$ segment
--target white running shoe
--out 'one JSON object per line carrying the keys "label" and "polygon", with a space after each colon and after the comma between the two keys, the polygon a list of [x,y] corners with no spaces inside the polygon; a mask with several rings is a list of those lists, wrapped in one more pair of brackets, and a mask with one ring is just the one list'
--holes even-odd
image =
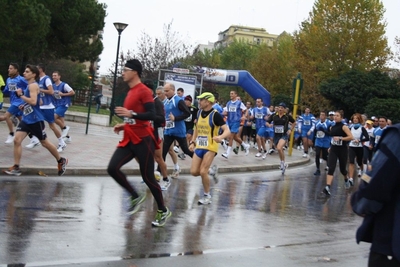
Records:
{"label": "white running shoe", "polygon": [[250,145],[248,144],[244,144],[245,155],[247,156],[249,153]]}
{"label": "white running shoe", "polygon": [[358,173],[358,177],[361,177],[362,176],[362,172],[359,168]]}
{"label": "white running shoe", "polygon": [[223,156],[221,157],[225,157],[223,158],[228,159],[228,155],[229,154],[225,153],[220,154]]}
{"label": "white running shoe", "polygon": [[225,152],[228,148],[228,146],[225,140],[224,139],[221,143],[223,147],[225,150]]}
{"label": "white running shoe", "polygon": [[62,134],[61,137],[63,137],[63,138],[67,136],[70,128],[69,126],[66,126],[66,128],[62,130]]}
{"label": "white running shoe", "polygon": [[212,176],[213,179],[215,184],[219,183],[218,182],[218,166],[214,164],[214,166],[213,164],[209,170],[209,175]]}
{"label": "white running shoe", "polygon": [[174,146],[173,149],[175,153],[179,153],[179,147],[178,146]]}
{"label": "white running shoe", "polygon": [[166,180],[162,180],[160,183],[161,190],[164,191],[168,189],[171,184],[170,180],[164,181]]}
{"label": "white running shoe", "polygon": [[310,156],[306,153],[304,153],[302,157],[304,158],[308,158]]}
{"label": "white running shoe", "polygon": [[267,155],[267,153],[263,153],[262,155],[262,159],[266,159]]}
{"label": "white running shoe", "polygon": [[269,148],[268,154],[271,154],[275,152],[275,151],[272,147],[270,150]]}
{"label": "white running shoe", "polygon": [[181,171],[180,167],[179,169],[174,169],[174,170],[171,175],[171,178],[178,178]]}
{"label": "white running shoe", "polygon": [[282,174],[283,176],[285,172],[288,167],[288,165],[286,162],[283,166],[282,170]]}
{"label": "white running shoe", "polygon": [[5,142],[6,144],[10,144],[13,143],[14,139],[14,136],[12,135],[8,135],[7,140]]}
{"label": "white running shoe", "polygon": [[328,171],[329,169],[329,167],[327,165],[325,168],[325,171]]}
{"label": "white running shoe", "polygon": [[65,143],[71,143],[72,141],[72,140],[71,136],[67,136],[63,138]]}
{"label": "white running shoe", "polygon": [[198,200],[198,204],[201,205],[207,205],[212,203],[211,195],[204,195],[204,197]]}
{"label": "white running shoe", "polygon": [[263,153],[259,152],[254,156],[257,157],[261,157],[263,155],[261,154]]}
{"label": "white running shoe", "polygon": [[31,140],[29,144],[25,146],[26,148],[31,149],[37,146],[40,146],[41,144],[39,140],[37,139],[35,140]]}
{"label": "white running shoe", "polygon": [[68,145],[64,144],[64,145],[59,144],[57,150],[58,152],[62,152],[66,147]]}

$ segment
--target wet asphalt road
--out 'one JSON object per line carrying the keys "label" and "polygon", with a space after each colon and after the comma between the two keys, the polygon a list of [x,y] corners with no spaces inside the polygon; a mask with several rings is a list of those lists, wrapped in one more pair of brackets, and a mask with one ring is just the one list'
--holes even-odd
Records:
{"label": "wet asphalt road", "polygon": [[[221,174],[219,183],[212,186],[213,203],[208,206],[198,206],[197,201],[203,193],[199,177],[182,176],[173,182],[170,188],[164,194],[165,202],[174,214],[164,228],[152,228],[151,223],[155,215],[155,204],[149,191],[145,202],[138,213],[131,217],[126,215],[127,195],[110,177],[50,177],[30,176],[18,177],[0,176],[0,266],[162,266],[346,266],[367,266],[369,244],[356,244],[354,235],[362,220],[352,212],[350,205],[350,191],[345,190],[342,178],[336,176],[332,188],[332,196],[328,199],[320,195],[324,185],[325,176],[315,177],[313,164],[301,167],[289,169],[283,178],[279,170],[257,173]],[[141,190],[146,190],[139,177],[130,177],[131,183]]]}

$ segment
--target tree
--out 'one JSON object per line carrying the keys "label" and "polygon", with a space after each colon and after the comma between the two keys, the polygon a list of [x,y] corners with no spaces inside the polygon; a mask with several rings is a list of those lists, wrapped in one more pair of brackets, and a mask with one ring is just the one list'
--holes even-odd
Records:
{"label": "tree", "polygon": [[23,65],[29,62],[43,62],[50,59],[58,59],[63,58],[81,62],[86,61],[95,61],[101,53],[103,48],[101,38],[97,38],[98,32],[102,30],[104,26],[105,10],[106,6],[94,0],[21,0],[17,1],[2,1],[0,12],[2,22],[0,25],[0,31],[3,37],[0,41],[0,67],[6,66],[11,62],[17,62]]}
{"label": "tree", "polygon": [[370,101],[375,98],[384,99],[396,99],[400,98],[400,89],[395,79],[390,79],[388,75],[378,70],[373,70],[369,72],[365,72],[357,70],[352,70],[343,74],[337,78],[333,78],[321,83],[320,90],[323,95],[332,102],[333,106],[337,109],[343,109],[346,116],[350,116],[356,112],[362,113],[366,112],[366,108]]}
{"label": "tree", "polygon": [[367,70],[376,69],[383,69],[391,54],[385,35],[384,8],[380,0],[318,0],[315,4],[308,20],[302,23],[297,37],[302,40],[304,44],[304,50],[299,52],[305,54],[307,59],[315,63],[319,76],[323,80],[330,77],[335,77],[351,69]]}
{"label": "tree", "polygon": [[365,112],[369,115],[376,116],[384,116],[388,118],[389,119],[391,119],[393,124],[398,123],[400,122],[400,100],[396,99],[389,98],[389,99],[374,98],[370,100],[368,104],[365,108]]}

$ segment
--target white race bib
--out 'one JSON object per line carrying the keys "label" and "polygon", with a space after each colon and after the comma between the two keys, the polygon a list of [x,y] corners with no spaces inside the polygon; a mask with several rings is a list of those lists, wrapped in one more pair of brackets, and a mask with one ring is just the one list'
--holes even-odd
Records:
{"label": "white race bib", "polygon": [[318,138],[324,138],[325,136],[325,132],[321,131],[317,131],[316,136]]}
{"label": "white race bib", "polygon": [[166,122],[165,129],[170,129],[175,127],[175,125],[174,121],[171,121],[167,120]]}
{"label": "white race bib", "polygon": [[311,124],[310,120],[304,120],[304,125],[308,125],[307,126],[311,125]]}
{"label": "white race bib", "polygon": [[275,133],[281,134],[284,133],[284,126],[282,125],[278,125],[280,126],[275,126]]}
{"label": "white race bib", "polygon": [[341,139],[340,139],[336,141],[332,138],[331,140],[331,144],[337,146],[342,146],[343,143]]}
{"label": "white race bib", "polygon": [[353,139],[350,143],[350,146],[355,147],[362,147],[362,143],[360,142],[355,142]]}
{"label": "white race bib", "polygon": [[375,136],[375,143],[376,145],[379,141],[381,136]]}
{"label": "white race bib", "polygon": [[54,98],[57,99],[61,99],[61,95],[60,94],[59,95],[60,91],[56,91],[58,90],[54,91]]}
{"label": "white race bib", "polygon": [[229,107],[228,111],[231,112],[236,112],[237,108],[236,110],[236,106],[229,106]]}
{"label": "white race bib", "polygon": [[132,118],[124,117],[124,123],[131,124],[131,125],[136,124],[136,122],[134,118]]}
{"label": "white race bib", "polygon": [[256,113],[255,116],[256,119],[263,119],[263,113]]}
{"label": "white race bib", "polygon": [[27,104],[28,105],[24,105],[23,112],[23,113],[25,116],[28,115],[33,112],[33,109],[31,105]]}
{"label": "white race bib", "polygon": [[208,147],[208,137],[206,136],[198,136],[197,138],[197,142],[196,146],[199,147]]}
{"label": "white race bib", "polygon": [[9,83],[8,85],[9,91],[16,91],[17,87],[17,83]]}

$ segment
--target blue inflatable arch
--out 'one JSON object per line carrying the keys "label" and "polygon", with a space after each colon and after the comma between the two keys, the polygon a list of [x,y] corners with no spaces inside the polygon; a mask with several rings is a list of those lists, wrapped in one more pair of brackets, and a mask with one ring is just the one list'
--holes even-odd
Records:
{"label": "blue inflatable arch", "polygon": [[270,94],[248,71],[244,70],[231,70],[213,69],[202,67],[197,67],[196,72],[204,73],[203,80],[209,82],[224,85],[240,86],[254,99],[261,98],[265,106],[269,106],[271,101]]}

